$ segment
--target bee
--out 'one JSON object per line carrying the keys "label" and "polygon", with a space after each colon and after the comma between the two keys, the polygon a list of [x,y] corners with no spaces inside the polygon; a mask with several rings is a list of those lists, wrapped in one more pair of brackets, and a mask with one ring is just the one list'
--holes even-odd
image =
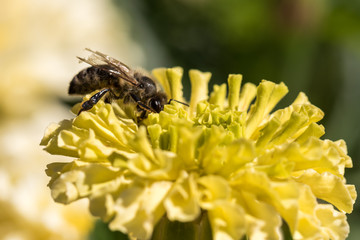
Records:
{"label": "bee", "polygon": [[90,64],[91,66],[81,71],[71,80],[68,93],[71,94],[80,94],[82,95],[90,93],[96,90],[101,90],[87,100],[83,103],[79,112],[90,110],[97,102],[107,94],[106,102],[110,102],[117,99],[123,99],[124,103],[135,102],[139,111],[141,112],[140,119],[144,119],[148,112],[158,113],[163,110],[166,103],[168,104],[172,101],[175,101],[188,106],[188,105],[173,99],[167,100],[167,95],[162,90],[158,89],[153,79],[147,74],[145,72],[134,70],[123,63],[107,55],[97,51],[86,49],[92,53],[87,59],[79,57],[77,57],[80,61]]}

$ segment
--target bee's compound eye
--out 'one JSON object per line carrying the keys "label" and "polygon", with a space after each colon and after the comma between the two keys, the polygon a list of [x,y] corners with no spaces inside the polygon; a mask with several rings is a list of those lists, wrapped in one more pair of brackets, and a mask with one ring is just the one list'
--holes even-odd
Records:
{"label": "bee's compound eye", "polygon": [[163,110],[163,108],[159,100],[157,99],[151,99],[149,103],[151,108],[155,110],[158,113]]}
{"label": "bee's compound eye", "polygon": [[151,95],[155,93],[156,93],[156,86],[153,80],[148,77],[144,76],[142,76],[138,78],[139,83],[138,87],[145,90],[145,92],[147,95]]}

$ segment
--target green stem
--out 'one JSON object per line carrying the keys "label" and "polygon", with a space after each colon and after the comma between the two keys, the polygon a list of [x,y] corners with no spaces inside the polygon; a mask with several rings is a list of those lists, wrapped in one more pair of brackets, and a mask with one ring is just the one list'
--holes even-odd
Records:
{"label": "green stem", "polygon": [[168,220],[166,216],[162,217],[159,222],[156,226],[153,233],[152,240],[181,240],[185,239],[190,240],[207,240],[212,239],[211,229],[207,214],[206,212],[202,212],[198,219],[192,222],[184,222],[172,221]]}

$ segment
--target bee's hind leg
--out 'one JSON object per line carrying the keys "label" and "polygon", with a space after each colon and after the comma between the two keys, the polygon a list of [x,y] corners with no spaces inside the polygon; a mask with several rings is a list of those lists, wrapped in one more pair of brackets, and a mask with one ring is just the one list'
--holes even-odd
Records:
{"label": "bee's hind leg", "polygon": [[89,100],[88,100],[83,103],[79,112],[78,115],[83,111],[86,111],[91,109],[106,93],[110,91],[110,89],[104,89],[91,96]]}

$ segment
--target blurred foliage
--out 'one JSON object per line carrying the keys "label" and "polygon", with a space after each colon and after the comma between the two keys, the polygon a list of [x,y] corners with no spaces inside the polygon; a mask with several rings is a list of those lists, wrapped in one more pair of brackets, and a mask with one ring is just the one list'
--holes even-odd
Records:
{"label": "blurred foliage", "polygon": [[94,225],[94,227],[90,233],[89,232],[88,240],[129,240],[128,236],[127,235],[122,233],[123,232],[116,231],[112,231],[108,228],[108,224],[103,222],[102,220],[97,220]]}
{"label": "blurred foliage", "polygon": [[[358,41],[360,37],[360,31],[357,24],[360,18],[356,13],[357,4],[348,2],[297,0],[293,1],[279,0],[240,1],[228,0],[176,0],[172,1],[162,0],[143,1],[135,0],[131,9],[137,9],[145,19],[171,57],[172,64],[182,66],[186,69],[194,68],[212,72],[213,76],[212,83],[219,83],[224,81],[229,73],[242,73],[247,81],[256,83],[265,78],[276,82],[285,81],[294,94],[300,91],[304,91],[309,95],[310,99],[325,111],[329,118],[333,106],[342,87],[342,70],[341,61],[343,48],[360,48]],[[121,7],[129,7],[125,1],[117,0]],[[289,94],[289,102],[296,96]],[[157,56],[148,56],[149,62]]]}
{"label": "blurred foliage", "polygon": [[[347,170],[347,181],[360,187],[359,171],[360,167],[360,131],[358,124],[360,109],[357,105],[360,101],[360,69],[360,0],[345,1],[326,0],[260,0],[256,1],[242,0],[155,0],[146,1],[136,0],[130,1],[114,0],[119,7],[127,10],[130,15],[134,14],[142,19],[142,28],[135,24],[131,26],[134,35],[140,42],[147,43],[147,36],[139,33],[145,28],[147,32],[152,32],[166,53],[159,55],[153,52],[147,55],[148,67],[153,67],[152,62],[160,63],[158,59],[167,56],[166,67],[178,65],[188,69],[198,69],[213,73],[211,84],[224,82],[229,73],[240,73],[244,75],[244,81],[258,83],[262,78],[277,82],[285,82],[291,91],[279,107],[285,106],[295,98],[295,94],[303,90],[309,97],[310,101],[325,111],[325,118],[322,122],[326,129],[325,138],[346,140],[350,155],[353,159],[354,168]],[[356,213],[349,215],[351,227],[350,240],[360,233],[354,226],[359,217]],[[184,81],[185,95],[189,99],[189,82]],[[357,203],[354,212],[360,211]],[[139,22],[131,19],[134,24]]]}

